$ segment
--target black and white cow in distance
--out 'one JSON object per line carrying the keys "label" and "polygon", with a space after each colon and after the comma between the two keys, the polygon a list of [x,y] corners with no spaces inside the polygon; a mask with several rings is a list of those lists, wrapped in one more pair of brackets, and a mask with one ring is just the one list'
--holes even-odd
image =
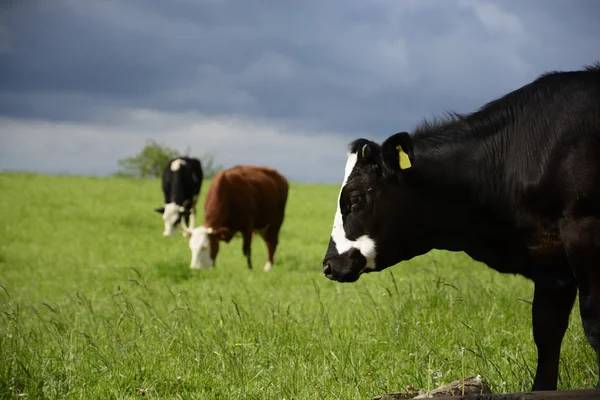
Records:
{"label": "black and white cow in distance", "polygon": [[502,273],[519,274],[533,281],[532,328],[538,355],[533,390],[556,390],[561,345],[577,292],[584,332],[600,360],[600,64],[578,71],[549,73],[469,114],[454,114],[441,121],[421,124],[412,134],[401,132],[386,139],[381,145],[367,139],[358,139],[351,144],[328,248],[323,260],[323,274],[330,279],[341,282],[354,282],[364,273],[379,271],[434,249],[460,251]]}
{"label": "black and white cow in distance", "polygon": [[162,189],[164,196],[164,205],[154,210],[162,214],[164,225],[163,236],[171,236],[175,234],[177,225],[182,222],[183,228],[183,236],[188,236],[187,229],[185,229],[188,225],[193,229],[195,225],[195,209],[198,197],[200,192],[203,179],[203,172],[200,161],[195,158],[183,157],[179,157],[170,160],[163,171],[162,178]]}

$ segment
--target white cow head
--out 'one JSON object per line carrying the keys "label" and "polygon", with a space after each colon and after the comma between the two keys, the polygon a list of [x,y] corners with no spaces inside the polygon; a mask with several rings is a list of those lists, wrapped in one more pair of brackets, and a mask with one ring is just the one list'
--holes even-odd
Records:
{"label": "white cow head", "polygon": [[191,251],[191,261],[190,268],[194,269],[209,268],[213,268],[218,248],[218,240],[213,233],[213,229],[200,226],[196,228],[187,230],[190,234],[189,247]]}
{"label": "white cow head", "polygon": [[172,236],[175,234],[177,225],[181,222],[183,217],[187,212],[185,208],[174,203],[169,203],[161,207],[156,209],[156,211],[162,213],[162,217],[164,222],[164,229],[163,236]]}

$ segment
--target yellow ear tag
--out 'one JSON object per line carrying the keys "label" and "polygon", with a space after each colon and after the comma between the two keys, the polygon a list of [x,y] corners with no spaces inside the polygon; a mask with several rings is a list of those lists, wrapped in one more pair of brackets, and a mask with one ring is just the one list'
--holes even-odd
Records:
{"label": "yellow ear tag", "polygon": [[407,169],[411,167],[411,163],[409,158],[406,152],[404,152],[401,146],[402,145],[397,145],[396,148],[398,151],[399,161],[399,165],[401,169]]}

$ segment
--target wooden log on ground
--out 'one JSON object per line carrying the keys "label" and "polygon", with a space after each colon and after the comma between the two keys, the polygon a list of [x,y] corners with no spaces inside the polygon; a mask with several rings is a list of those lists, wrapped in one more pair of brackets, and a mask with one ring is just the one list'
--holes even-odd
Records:
{"label": "wooden log on ground", "polygon": [[[488,385],[481,376],[472,377],[474,376],[454,381],[446,385],[439,387],[428,392],[423,390],[417,391],[409,387],[408,386],[405,392],[399,392],[375,396],[372,400],[386,400],[409,399],[438,398],[438,399],[442,396],[453,396],[477,394],[491,394],[491,391]],[[456,396],[452,398],[456,400]]]}
{"label": "wooden log on ground", "polygon": [[[585,390],[567,390],[549,391],[527,392],[517,393],[477,394],[453,396],[448,396],[432,397],[436,400],[595,400],[600,399],[600,389],[587,389]],[[391,400],[406,399],[402,393],[391,393],[374,397],[373,399],[382,400]]]}
{"label": "wooden log on ground", "polygon": [[422,390],[418,391],[408,386],[404,392],[397,392],[375,396],[372,400],[395,400],[416,399],[433,398],[436,400],[547,400],[600,400],[600,389],[574,390],[548,391],[513,393],[501,393],[493,394],[488,385],[482,377],[476,376],[454,381],[447,385],[442,386],[428,392]]}

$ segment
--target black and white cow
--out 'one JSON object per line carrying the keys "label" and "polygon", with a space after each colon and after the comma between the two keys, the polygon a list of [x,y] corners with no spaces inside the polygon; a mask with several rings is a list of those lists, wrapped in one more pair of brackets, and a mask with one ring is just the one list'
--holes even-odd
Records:
{"label": "black and white cow", "polygon": [[455,114],[440,121],[422,124],[411,134],[402,131],[386,139],[381,145],[367,139],[359,139],[351,143],[328,248],[323,260],[323,273],[327,278],[341,282],[354,282],[364,273],[379,271],[434,249],[462,251],[499,272],[519,274],[532,280],[535,286],[532,309],[533,336],[538,351],[537,368],[532,390],[556,390],[561,344],[577,292],[584,331],[600,360],[600,64],[578,71],[546,73],[532,82],[465,115]]}
{"label": "black and white cow", "polygon": [[164,236],[170,236],[174,235],[178,224],[182,221],[183,229],[183,235],[188,236],[186,228],[188,224],[193,229],[195,225],[195,209],[198,197],[200,192],[203,179],[203,172],[201,164],[197,158],[179,157],[170,160],[163,171],[162,178],[162,189],[164,196],[164,205],[154,210],[161,213],[164,221]]}

